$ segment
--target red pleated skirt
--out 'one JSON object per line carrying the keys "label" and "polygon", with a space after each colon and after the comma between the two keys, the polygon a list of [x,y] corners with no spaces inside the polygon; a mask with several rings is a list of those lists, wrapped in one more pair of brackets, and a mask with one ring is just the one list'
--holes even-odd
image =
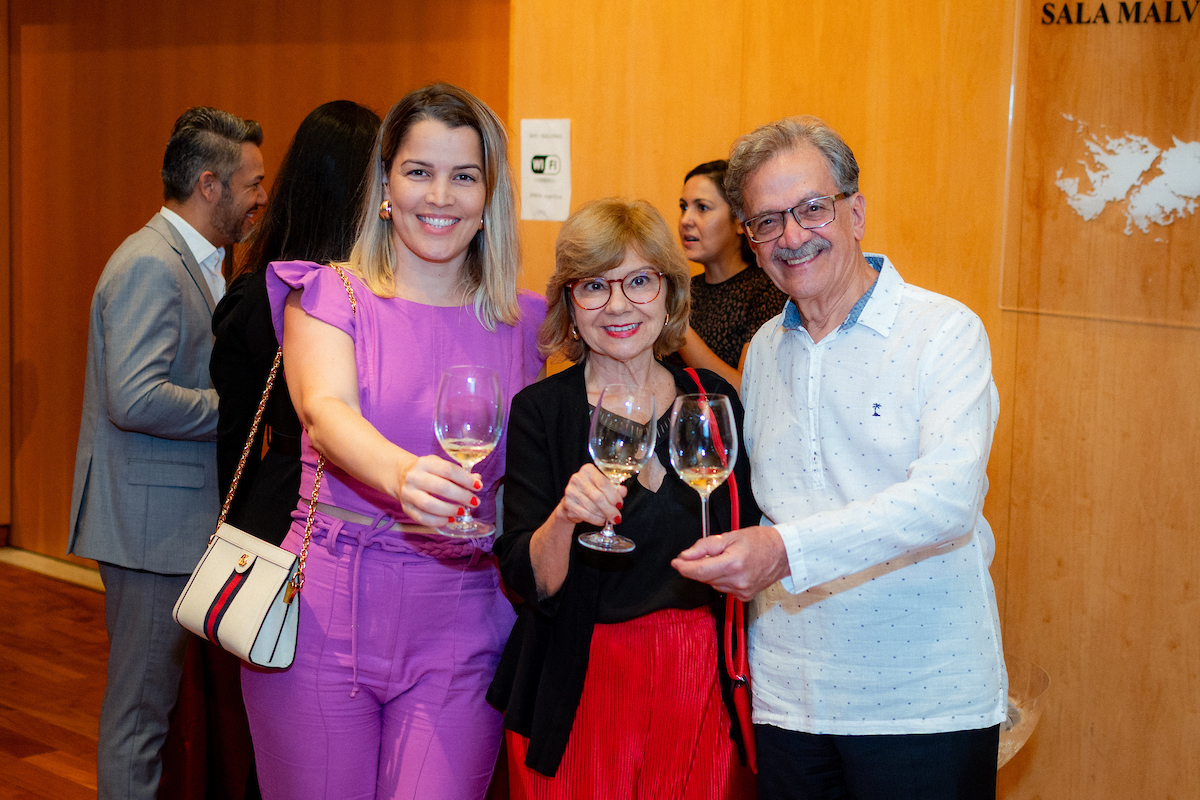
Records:
{"label": "red pleated skirt", "polygon": [[730,718],[722,700],[717,675],[718,646],[714,619],[709,609],[664,610],[623,623],[595,625],[583,693],[563,759],[553,779],[525,767],[528,739],[506,730],[511,800],[572,800],[625,798],[649,800],[751,800],[756,796],[753,773],[741,766],[734,742],[729,738]]}

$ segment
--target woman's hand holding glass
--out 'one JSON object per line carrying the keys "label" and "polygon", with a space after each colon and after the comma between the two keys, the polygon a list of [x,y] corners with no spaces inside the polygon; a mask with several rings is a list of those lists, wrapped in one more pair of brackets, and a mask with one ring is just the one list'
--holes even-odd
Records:
{"label": "woman's hand holding glass", "polygon": [[620,520],[620,511],[628,489],[622,485],[615,485],[594,465],[589,463],[582,466],[568,481],[563,494],[549,518],[531,537],[529,548],[540,600],[552,596],[560,590],[567,576],[576,527],[581,524],[599,526],[611,519]]}
{"label": "woman's hand holding glass", "polygon": [[628,490],[624,485],[615,484],[593,464],[585,464],[569,480],[558,510],[562,518],[572,525],[584,524],[603,525],[610,520],[619,523],[622,505]]}
{"label": "woman's hand holding glass", "polygon": [[[616,486],[638,473],[654,455],[657,422],[654,394],[646,388],[621,384],[609,384],[602,390],[593,414],[589,435],[589,451],[596,466]],[[605,552],[630,552],[636,547],[628,538],[616,534],[613,525],[614,515],[600,531],[580,535],[579,542],[586,547]]]}
{"label": "woman's hand holding glass", "polygon": [[[468,471],[492,453],[501,438],[503,420],[501,391],[497,373],[490,368],[474,366],[456,366],[445,370],[441,376],[436,403],[434,424],[436,436],[444,451]],[[475,538],[489,535],[495,531],[494,525],[476,520],[471,516],[470,503],[461,508],[455,519],[437,528],[441,534],[462,538]]]}
{"label": "woman's hand holding glass", "polygon": [[418,458],[409,454],[409,462],[400,468],[398,499],[404,512],[414,523],[436,528],[457,517],[459,510],[478,506],[479,501],[475,494],[483,489],[481,476],[473,473],[441,454],[426,455]]}

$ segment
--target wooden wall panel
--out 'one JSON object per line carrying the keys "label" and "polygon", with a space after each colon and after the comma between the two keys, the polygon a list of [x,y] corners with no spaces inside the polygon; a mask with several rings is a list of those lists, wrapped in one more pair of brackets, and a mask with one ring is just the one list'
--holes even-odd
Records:
{"label": "wooden wall panel", "polygon": [[274,0],[249,5],[224,0],[200,5],[173,0],[91,4],[62,0],[13,0],[12,9],[14,229],[13,310],[13,435],[15,486],[13,545],[59,557],[65,550],[74,456],[81,408],[88,311],[94,285],[111,251],[155,212],[161,203],[160,161],[172,121],[188,106],[207,103],[261,121],[269,181],[297,124],[314,106],[332,99],[352,99],[383,112],[406,91],[433,80],[450,80],[471,89],[503,115],[508,103],[508,3],[495,0],[474,0],[453,4],[378,4],[360,0],[341,0],[308,6]]}
{"label": "wooden wall panel", "polygon": [[[12,413],[11,392],[12,378],[11,281],[11,243],[10,206],[11,174],[8,157],[10,141],[9,126],[0,121],[0,548],[7,543],[9,526],[12,520]],[[0,110],[9,108],[9,70],[8,7],[6,3],[0,7]]]}
{"label": "wooden wall panel", "polygon": [[[546,0],[517,0],[513,3],[510,125],[518,132],[521,118],[572,118],[572,209],[603,196],[637,197],[653,202],[673,227],[678,219],[678,201],[684,175],[695,165],[727,155],[732,140],[741,132],[739,106],[742,89],[742,15],[740,4],[710,0],[668,0],[646,3],[587,0],[567,4]],[[525,286],[542,292],[553,269],[553,245],[560,223],[524,220],[521,225],[525,258]]]}
{"label": "wooden wall panel", "polygon": [[[1015,798],[1194,798],[1200,786],[1200,754],[1192,744],[1200,730],[1200,649],[1195,640],[1200,499],[1193,486],[1200,460],[1197,428],[1200,388],[1196,271],[1200,258],[1200,220],[1188,215],[1168,225],[1125,231],[1124,201],[1118,200],[1089,222],[1072,210],[1055,182],[1060,177],[1079,177],[1082,193],[1094,190],[1077,159],[1096,169],[1083,144],[1136,134],[1165,149],[1173,140],[1200,141],[1199,86],[1189,56],[1200,44],[1200,18],[1188,23],[1133,23],[1118,21],[1119,5],[1108,3],[1109,24],[1044,24],[1041,2],[1025,5],[1017,95],[1021,116],[1015,128],[1010,214],[1002,294],[1008,327],[1015,327],[1010,546],[1005,635],[1009,645],[1048,669],[1052,682],[1040,731],[1000,778],[1004,796]],[[1094,18],[1099,5],[1071,3],[1071,10]],[[1154,13],[1162,18],[1168,6],[1159,2]],[[1141,179],[1151,181],[1160,173],[1152,168]]]}
{"label": "wooden wall panel", "polygon": [[1200,508],[1194,477],[1200,473],[1200,382],[1195,368],[1200,332],[1029,315],[1020,320],[1010,548],[1006,644],[1046,668],[1052,680],[1040,729],[1031,744],[1033,756],[1012,798],[1193,798],[1200,784],[1200,759],[1194,743],[1200,736],[1200,644],[1194,632],[1200,613],[1200,549],[1195,544]]}
{"label": "wooden wall panel", "polygon": [[998,317],[995,300],[1003,197],[1013,12],[1002,5],[956,4],[941,2],[881,3],[862,0],[834,3],[780,4],[771,0],[747,0],[746,52],[747,93],[744,102],[744,129],[785,115],[814,113],[839,130],[854,150],[862,171],[861,188],[867,200],[867,236],[863,247],[888,254],[906,280],[961,300],[982,316],[990,331]]}
{"label": "wooden wall panel", "polygon": [[[1168,226],[1150,223],[1145,232],[1127,220],[1125,200],[1111,201],[1086,227],[1055,181],[1059,177],[1078,180],[1081,195],[1095,192],[1087,173],[1094,170],[1102,181],[1108,168],[1086,148],[1089,143],[1103,148],[1113,139],[1144,138],[1148,145],[1166,151],[1176,139],[1200,141],[1200,104],[1196,104],[1197,81],[1190,76],[1188,54],[1200,53],[1200,17],[1189,24],[1139,24],[1119,22],[1118,6],[1112,9],[1112,23],[1075,26],[1045,23],[1038,4],[1028,37],[1031,75],[1055,74],[1057,80],[1034,80],[1028,84],[1022,240],[1021,261],[1005,275],[1005,305],[1023,309],[1102,319],[1121,319],[1200,328],[1200,217],[1186,212]],[[1144,186],[1158,173],[1149,157]],[[1084,4],[1088,14],[1095,15],[1098,4]],[[1114,196],[1123,197],[1129,185],[1122,185]],[[1072,242],[1072,252],[1064,253],[1063,242]],[[1176,3],[1172,16],[1183,17]],[[1138,8],[1149,15],[1148,2]]]}

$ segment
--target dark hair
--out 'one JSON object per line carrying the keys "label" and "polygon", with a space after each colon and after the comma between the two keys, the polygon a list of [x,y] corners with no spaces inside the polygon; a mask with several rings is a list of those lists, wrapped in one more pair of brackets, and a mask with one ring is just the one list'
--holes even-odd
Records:
{"label": "dark hair", "polygon": [[[685,176],[684,184],[693,177],[700,176],[707,177],[714,184],[725,203],[730,206],[731,217],[735,222],[738,216],[734,211],[725,187],[725,178],[729,162],[723,159],[719,159],[698,165]],[[756,256],[744,231],[739,234],[740,255],[744,263],[750,266],[757,266]]]}
{"label": "dark hair", "polygon": [[251,272],[265,269],[269,262],[280,260],[306,260],[324,264],[345,259],[353,245],[363,184],[381,120],[376,113],[352,101],[340,100],[320,105],[302,121],[283,158],[261,219],[253,232],[241,270]]}
{"label": "dark hair", "polygon": [[184,202],[192,195],[199,177],[206,171],[212,171],[226,188],[234,172],[240,167],[242,158],[241,144],[246,142],[261,145],[263,138],[261,126],[257,122],[240,118],[230,113],[209,107],[200,106],[187,109],[176,121],[164,153],[162,175],[164,200]]}

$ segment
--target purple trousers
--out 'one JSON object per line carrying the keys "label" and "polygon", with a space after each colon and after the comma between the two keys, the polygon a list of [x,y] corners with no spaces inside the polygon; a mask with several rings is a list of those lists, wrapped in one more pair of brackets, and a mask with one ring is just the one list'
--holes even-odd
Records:
{"label": "purple trousers", "polygon": [[[501,738],[501,715],[489,706],[484,697],[516,615],[499,589],[498,571],[490,554],[459,556],[412,544],[413,537],[343,522],[318,513],[308,557],[300,610],[297,653],[292,667],[278,672],[243,667],[242,684],[263,797],[267,800],[418,798],[422,800],[485,798]],[[282,546],[298,553],[303,534],[303,521],[295,523]]]}

